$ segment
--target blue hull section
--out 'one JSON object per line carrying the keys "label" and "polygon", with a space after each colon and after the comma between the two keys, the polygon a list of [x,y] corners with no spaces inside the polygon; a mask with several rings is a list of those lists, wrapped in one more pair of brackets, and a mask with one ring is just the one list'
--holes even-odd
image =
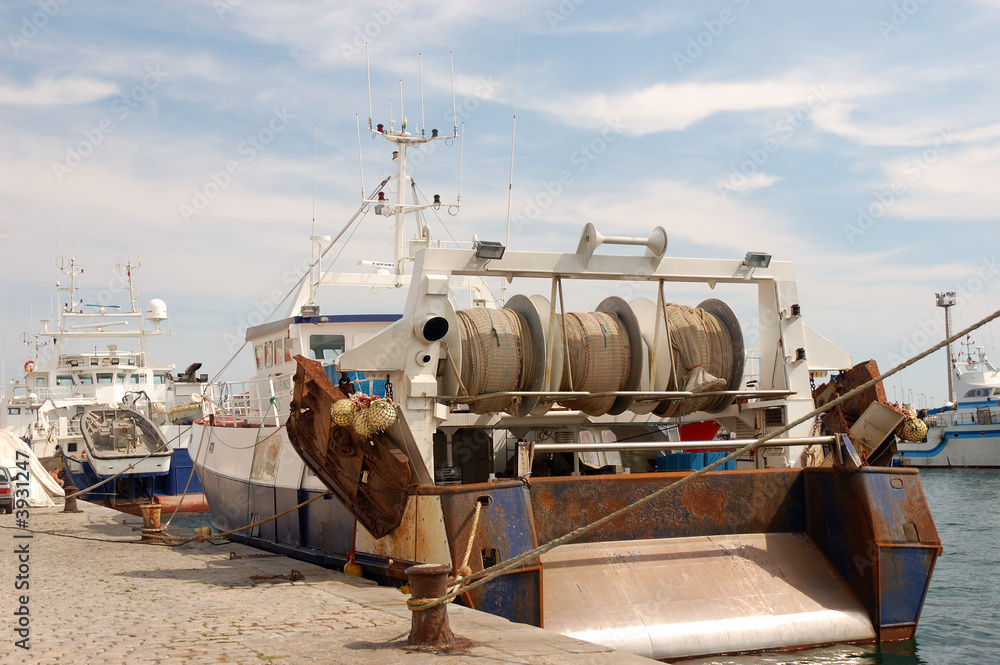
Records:
{"label": "blue hull section", "polygon": [[[186,449],[174,449],[169,470],[166,474],[151,475],[145,474],[127,474],[98,487],[82,497],[87,500],[99,502],[108,501],[113,504],[129,502],[135,498],[148,497],[151,493],[157,496],[178,496],[184,494],[186,486],[188,495],[203,493],[199,475],[194,470],[194,464]],[[80,464],[81,471],[70,471],[73,485],[82,490],[100,482],[104,478],[97,475],[89,462],[85,461]]]}

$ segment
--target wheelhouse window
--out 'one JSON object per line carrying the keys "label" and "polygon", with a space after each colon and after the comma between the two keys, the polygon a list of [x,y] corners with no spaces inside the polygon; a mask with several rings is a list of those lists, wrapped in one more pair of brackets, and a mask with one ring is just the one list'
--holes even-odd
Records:
{"label": "wheelhouse window", "polygon": [[153,377],[153,385],[163,385],[166,381],[166,375],[162,373],[155,373]]}
{"label": "wheelhouse window", "polygon": [[22,409],[18,408],[8,408],[8,414],[11,415],[20,415]]}
{"label": "wheelhouse window", "polygon": [[44,376],[39,376],[35,378],[35,383],[36,387],[47,387],[47,378]]}
{"label": "wheelhouse window", "polygon": [[286,338],[283,345],[284,351],[284,362],[291,362],[293,358],[294,353],[293,344],[293,340],[290,338]]}
{"label": "wheelhouse window", "polygon": [[273,356],[274,343],[270,341],[264,344],[264,367],[271,367],[273,364],[274,354]]}
{"label": "wheelhouse window", "polygon": [[147,376],[143,373],[132,373],[128,378],[128,384],[147,384]]}
{"label": "wheelhouse window", "polygon": [[264,349],[263,345],[259,345],[254,348],[255,354],[256,366],[258,370],[262,369],[264,365]]}
{"label": "wheelhouse window", "polygon": [[72,375],[57,375],[56,380],[56,386],[74,386],[74,381]]}
{"label": "wheelhouse window", "polygon": [[108,385],[113,383],[113,373],[97,373],[97,384],[102,385]]}
{"label": "wheelhouse window", "polygon": [[309,354],[310,358],[318,360],[331,360],[335,359],[345,351],[346,345],[346,341],[344,335],[326,334],[315,334],[310,336],[309,341]]}
{"label": "wheelhouse window", "polygon": [[76,376],[78,377],[78,382],[82,385],[92,385],[94,382],[93,376],[89,374],[80,374]]}

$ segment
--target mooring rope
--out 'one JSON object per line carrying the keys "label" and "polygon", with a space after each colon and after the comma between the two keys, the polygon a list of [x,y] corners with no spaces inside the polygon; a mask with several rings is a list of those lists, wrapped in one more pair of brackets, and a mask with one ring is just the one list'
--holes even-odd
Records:
{"label": "mooring rope", "polygon": [[1000,309],[932,347],[790,423],[723,457],[715,462],[591,523],[580,527],[540,546],[464,578],[466,584],[436,599],[417,599],[408,605],[412,610],[425,610],[445,603],[504,574],[527,560],[537,557],[561,545],[575,541],[587,533],[604,525],[688,483],[721,465],[757,448],[762,444],[829,410],[953,342],[959,339],[1000,316]]}
{"label": "mooring rope", "polygon": [[[180,499],[177,503],[173,512],[166,522],[162,527],[165,532],[181,507],[188,493],[191,483],[196,471],[198,453],[201,452],[205,437],[205,433],[209,431],[209,438],[211,438],[211,428],[203,428],[201,440],[200,439],[198,450],[187,481]],[[190,442],[188,448],[190,451]]]}
{"label": "mooring rope", "polygon": [[[254,522],[241,527],[216,534],[212,534],[208,539],[222,538],[249,529],[253,528],[283,516],[288,514],[332,493],[328,491],[317,495],[282,512]],[[188,541],[197,539],[191,539]]]}

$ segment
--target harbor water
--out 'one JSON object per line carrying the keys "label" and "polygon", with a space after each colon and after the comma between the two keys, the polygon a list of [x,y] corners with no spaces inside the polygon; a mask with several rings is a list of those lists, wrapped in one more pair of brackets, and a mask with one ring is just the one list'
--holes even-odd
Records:
{"label": "harbor water", "polygon": [[842,645],[788,653],[761,654],[680,661],[687,665],[948,665],[956,663],[992,663],[1000,650],[1000,515],[1000,470],[921,470],[921,481],[945,550],[936,566],[915,639],[878,648],[871,645]]}
{"label": "harbor water", "polygon": [[174,530],[181,530],[192,531],[196,528],[210,526],[211,520],[211,513],[208,511],[178,512],[176,515],[171,517],[171,511],[164,511],[160,518],[164,524],[170,518],[170,528]]}

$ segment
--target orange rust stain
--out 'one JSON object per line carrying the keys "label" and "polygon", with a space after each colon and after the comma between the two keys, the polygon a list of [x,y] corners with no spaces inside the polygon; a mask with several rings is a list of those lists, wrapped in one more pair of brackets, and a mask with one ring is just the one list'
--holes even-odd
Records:
{"label": "orange rust stain", "polygon": [[546,491],[538,492],[537,499],[542,508],[546,510],[550,510],[555,504],[554,498],[551,492]]}
{"label": "orange rust stain", "polygon": [[682,505],[697,517],[708,517],[719,523],[723,522],[723,494],[707,490],[691,489],[684,493],[682,499]]}

